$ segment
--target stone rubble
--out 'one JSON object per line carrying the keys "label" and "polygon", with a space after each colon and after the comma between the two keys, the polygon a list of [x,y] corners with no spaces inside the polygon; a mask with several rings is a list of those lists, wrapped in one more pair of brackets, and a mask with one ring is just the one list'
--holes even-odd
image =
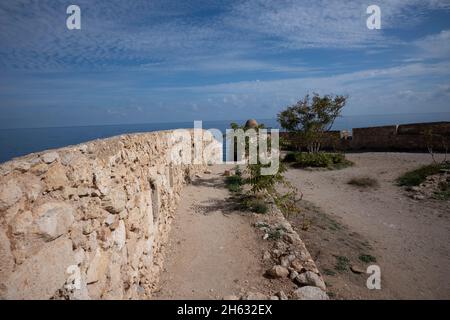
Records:
{"label": "stone rubble", "polygon": [[437,192],[441,191],[442,186],[447,186],[447,189],[450,184],[450,171],[445,169],[439,173],[434,175],[428,176],[424,182],[417,186],[410,187],[406,189],[408,192],[410,197],[415,200],[419,200],[432,199],[436,197]]}
{"label": "stone rubble", "polygon": [[[264,234],[266,239],[273,242],[271,251],[264,251],[262,258],[263,261],[271,261],[274,265],[266,271],[265,276],[276,279],[288,278],[299,287],[288,295],[294,299],[298,299],[302,300],[315,299],[320,300],[329,299],[326,290],[326,285],[321,275],[304,244],[296,232],[285,218],[279,209],[273,203],[271,212],[260,217],[265,217],[257,222],[253,225]],[[275,294],[281,300],[288,299],[288,296],[283,291]]]}

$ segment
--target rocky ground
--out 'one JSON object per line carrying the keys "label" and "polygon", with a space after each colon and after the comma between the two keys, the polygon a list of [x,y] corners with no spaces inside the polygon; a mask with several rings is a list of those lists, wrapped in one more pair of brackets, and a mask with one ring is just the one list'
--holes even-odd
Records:
{"label": "rocky ground", "polygon": [[410,197],[416,200],[432,199],[445,200],[450,197],[447,193],[450,194],[449,188],[450,182],[450,170],[443,170],[438,174],[432,175],[428,177],[425,181],[418,186],[414,186],[405,189],[409,192]]}
{"label": "rocky ground", "polygon": [[[303,214],[288,218],[303,240],[324,277],[330,297],[338,299],[450,299],[450,202],[436,199],[430,196],[441,179],[447,179],[443,174],[439,177],[431,177],[415,191],[407,190],[396,185],[395,181],[402,173],[432,162],[429,154],[393,153],[357,153],[346,156],[356,164],[352,167],[333,171],[289,169],[286,175],[291,182],[303,192]],[[372,264],[380,265],[382,280],[381,290],[368,290],[366,286],[367,275],[365,271],[366,267]],[[348,182],[351,178],[368,176],[377,180],[378,186],[366,188],[349,185]]]}
{"label": "rocky ground", "polygon": [[212,171],[197,177],[184,191],[180,206],[175,216],[168,246],[165,250],[165,262],[159,288],[153,297],[157,299],[297,299],[327,299],[325,284],[308,252],[299,238],[290,225],[275,207],[272,212],[265,215],[234,211],[229,192],[224,185],[223,166],[212,167]]}
{"label": "rocky ground", "polygon": [[[285,175],[304,195],[300,203],[301,213],[284,219],[276,209],[271,214],[257,214],[234,211],[223,181],[224,167],[212,167],[212,172],[199,176],[186,188],[174,220],[169,243],[165,250],[165,266],[159,287],[154,297],[160,299],[300,299],[308,298],[333,299],[450,299],[450,293],[450,215],[450,202],[427,197],[418,199],[411,197],[411,191],[396,185],[395,181],[400,174],[431,162],[428,154],[376,153],[348,154],[354,166],[340,170],[306,170],[290,168]],[[369,290],[365,284],[369,275],[365,272],[371,264],[381,268],[381,290]],[[369,176],[377,181],[376,185],[369,187],[349,185],[349,179]],[[297,234],[304,241],[298,243]]]}

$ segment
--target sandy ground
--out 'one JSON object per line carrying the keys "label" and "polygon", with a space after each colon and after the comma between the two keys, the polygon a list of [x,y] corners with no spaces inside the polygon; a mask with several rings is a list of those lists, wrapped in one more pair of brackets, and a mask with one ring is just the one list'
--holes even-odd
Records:
{"label": "sandy ground", "polygon": [[[378,292],[367,290],[365,286],[366,274],[358,275],[358,279],[350,279],[355,276],[349,270],[346,274],[328,275],[324,274],[326,280],[338,298],[349,299],[391,298],[398,299],[450,299],[450,203],[433,200],[416,201],[408,197],[403,189],[395,185],[395,179],[403,173],[420,165],[430,163],[430,156],[426,154],[384,153],[362,153],[346,155],[356,165],[342,170],[328,171],[312,171],[296,169],[289,169],[285,176],[304,193],[304,203],[312,203],[322,214],[322,218],[317,215],[320,224],[326,223],[337,226],[335,234],[328,233],[318,229],[313,223],[309,232],[297,229],[314,258],[316,254],[316,262],[323,273],[324,266],[340,251],[356,253],[364,253],[368,251],[377,258],[376,264],[381,267],[382,281],[382,289]],[[371,176],[379,181],[380,186],[376,189],[362,190],[347,184],[350,177]],[[356,258],[351,258],[349,262],[355,262]],[[300,221],[293,221],[298,227]],[[329,229],[319,225],[323,229]]]}
{"label": "sandy ground", "polygon": [[[395,179],[404,172],[431,161],[428,154],[377,153],[362,153],[347,155],[356,165],[342,170],[328,171],[289,169],[285,176],[304,193],[301,205],[304,214],[289,218],[308,248],[326,281],[330,297],[337,299],[450,299],[450,205],[448,201],[425,200],[417,201],[408,197],[406,191],[395,185]],[[229,192],[224,188],[223,166],[213,166],[211,174],[204,174],[184,189],[180,205],[173,222],[169,243],[165,249],[165,269],[161,277],[160,288],[154,297],[158,299],[220,299],[228,295],[242,295],[248,292],[258,292],[269,295],[281,289],[287,292],[294,289],[292,282],[274,282],[262,276],[267,267],[262,260],[262,254],[268,247],[251,225],[259,218],[254,214],[230,211]],[[368,290],[366,285],[367,274],[351,272],[350,265],[365,270],[370,263],[380,265],[382,275],[381,290]],[[347,184],[349,178],[370,175],[378,180],[379,188],[364,190]],[[361,262],[359,257],[362,253],[376,257],[376,263]],[[347,258],[342,271],[336,267],[340,258]]]}
{"label": "sandy ground", "polygon": [[289,291],[295,287],[291,281],[270,280],[263,277],[266,267],[262,260],[262,256],[268,245],[268,241],[263,241],[260,235],[252,225],[258,219],[256,214],[230,211],[229,192],[224,185],[224,166],[212,166],[212,174],[204,174],[195,180],[183,190],[183,195],[172,225],[169,244],[165,251],[165,265],[160,281],[160,289],[155,295],[155,299],[221,299],[226,296],[233,295],[241,296],[250,292],[259,293],[270,295],[281,289]]}

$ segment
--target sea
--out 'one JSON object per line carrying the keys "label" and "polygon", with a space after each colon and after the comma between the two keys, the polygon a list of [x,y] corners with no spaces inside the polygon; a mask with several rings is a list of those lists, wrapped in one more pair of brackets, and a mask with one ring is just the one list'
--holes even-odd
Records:
{"label": "sea", "polygon": [[[110,137],[127,133],[147,132],[183,128],[193,128],[195,122],[174,122],[172,123],[156,123],[134,124],[79,126],[55,127],[0,129],[0,163],[13,159],[13,158],[32,153],[81,143],[96,139]],[[427,122],[450,121],[450,112],[446,113],[408,114],[378,115],[361,115],[343,116],[337,119],[333,126],[332,130],[347,130],[351,132],[352,128]],[[203,121],[201,126],[205,129],[215,128],[221,130],[225,135],[225,130],[230,127],[230,123],[235,122],[241,124],[245,123],[245,120],[225,120],[221,121]],[[263,123],[268,128],[279,128],[276,119],[257,119],[258,123]]]}

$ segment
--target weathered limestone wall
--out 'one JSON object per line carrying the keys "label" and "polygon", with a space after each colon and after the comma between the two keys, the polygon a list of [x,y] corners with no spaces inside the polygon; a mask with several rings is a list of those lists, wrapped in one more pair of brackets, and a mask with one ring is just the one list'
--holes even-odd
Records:
{"label": "weathered limestone wall", "polygon": [[[22,157],[0,165],[0,297],[6,299],[125,299],[150,297],[162,264],[161,249],[165,244],[173,214],[183,186],[191,177],[205,168],[206,164],[188,165],[171,165],[169,155],[172,131],[162,131],[151,133],[125,135]],[[205,132],[203,145],[217,144],[216,140]]]}

